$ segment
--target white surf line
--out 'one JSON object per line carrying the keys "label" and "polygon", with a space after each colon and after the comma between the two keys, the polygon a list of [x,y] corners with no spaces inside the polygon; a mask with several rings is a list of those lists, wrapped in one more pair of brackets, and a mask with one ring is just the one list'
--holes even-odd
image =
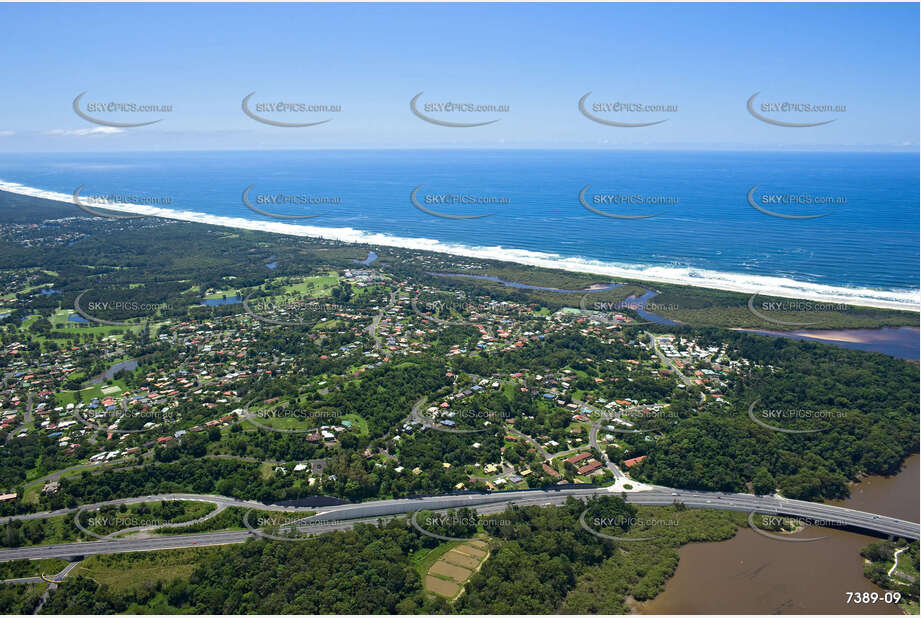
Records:
{"label": "white surf line", "polygon": [[[759,294],[818,302],[841,303],[860,306],[921,312],[921,290],[886,290],[863,287],[851,288],[804,282],[777,277],[688,268],[657,266],[630,266],[577,257],[567,257],[557,254],[494,246],[471,246],[425,238],[400,237],[348,228],[332,228],[284,223],[277,221],[256,221],[242,218],[124,203],[113,203],[95,208],[210,225],[304,237],[311,237],[348,243],[375,245],[446,254],[477,259],[501,261],[524,265],[654,283],[664,283],[750,294]],[[0,180],[0,191],[40,198],[73,205],[73,195],[49,191]]]}

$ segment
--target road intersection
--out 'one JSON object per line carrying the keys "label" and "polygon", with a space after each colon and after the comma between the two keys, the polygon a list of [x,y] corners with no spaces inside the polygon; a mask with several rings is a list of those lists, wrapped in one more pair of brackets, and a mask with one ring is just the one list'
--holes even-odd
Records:
{"label": "road intersection", "polygon": [[[164,500],[193,500],[211,502],[218,505],[248,507],[256,510],[305,513],[302,523],[312,534],[351,528],[357,523],[372,523],[422,510],[438,511],[463,507],[474,508],[483,513],[498,512],[510,506],[562,505],[569,497],[585,499],[595,496],[618,494],[613,488],[586,486],[497,492],[475,492],[438,496],[384,500],[324,507],[299,507],[265,504],[221,496],[178,493],[127,498],[55,511],[11,516],[1,521],[35,519],[109,506]],[[795,517],[821,525],[917,540],[919,536],[919,524],[890,517],[836,506],[771,496],[680,490],[661,487],[622,492],[629,503],[645,506],[668,506],[679,501],[689,508],[703,508]],[[84,542],[34,546],[0,550],[0,562],[21,559],[63,558],[96,554],[148,551],[239,543],[257,535],[246,530],[197,533],[164,537],[123,538]]]}

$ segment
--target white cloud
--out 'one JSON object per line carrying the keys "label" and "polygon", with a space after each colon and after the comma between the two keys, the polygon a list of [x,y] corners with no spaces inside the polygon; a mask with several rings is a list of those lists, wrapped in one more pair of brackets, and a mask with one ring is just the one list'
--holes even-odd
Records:
{"label": "white cloud", "polygon": [[9,130],[0,130],[0,136],[10,136],[15,134],[15,131]]}
{"label": "white cloud", "polygon": [[103,127],[99,127],[80,129],[54,129],[46,132],[47,135],[75,136],[98,135],[107,135],[124,133],[123,129],[115,127]]}

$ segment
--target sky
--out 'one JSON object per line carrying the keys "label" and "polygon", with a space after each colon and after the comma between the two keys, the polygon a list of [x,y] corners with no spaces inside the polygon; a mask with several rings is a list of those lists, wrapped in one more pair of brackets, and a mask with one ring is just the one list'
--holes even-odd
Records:
{"label": "sky", "polygon": [[[919,151],[919,4],[201,4],[0,4],[5,39],[0,46],[0,83],[4,103],[0,117],[0,152],[356,148],[545,148],[839,150]],[[172,106],[169,112],[90,112],[87,105],[112,102]],[[275,113],[260,106],[276,102],[339,106],[339,111]],[[444,113],[431,105],[446,102],[507,107],[507,111]],[[830,104],[832,112],[785,112],[761,104],[784,103]],[[242,100],[254,91],[248,109],[261,118],[289,123],[328,122],[308,127],[283,127],[262,123],[243,113]],[[155,125],[117,128],[82,118],[73,110],[74,98],[86,91],[77,107],[97,121],[136,123],[160,119]],[[769,119],[798,123],[834,122],[812,127],[779,126],[752,116],[745,104],[758,91],[753,109]],[[610,126],[581,114],[578,101],[589,92],[584,108],[602,120],[631,123],[665,122],[643,127]],[[598,106],[608,103],[662,106],[668,111],[624,112]],[[425,121],[410,110],[410,100],[422,91],[416,109],[436,122]],[[477,123],[494,120],[492,124],[470,127],[443,126],[440,122]]]}

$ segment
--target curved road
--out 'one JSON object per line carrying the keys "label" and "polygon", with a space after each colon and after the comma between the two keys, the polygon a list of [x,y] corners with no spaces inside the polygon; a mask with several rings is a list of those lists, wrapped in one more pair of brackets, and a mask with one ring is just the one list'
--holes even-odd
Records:
{"label": "curved road", "polygon": [[[651,506],[669,506],[678,499],[689,507],[764,513],[797,517],[831,527],[844,527],[911,539],[919,539],[919,525],[885,516],[829,505],[769,496],[678,490],[657,487],[651,490],[626,494],[632,504]],[[543,505],[563,503],[568,497],[583,498],[614,493],[608,488],[581,488],[532,490],[407,498],[323,507],[314,515],[305,517],[301,528],[316,533],[349,528],[357,523],[397,516],[424,509],[437,510],[465,507],[478,508],[484,512],[501,510],[511,505]],[[116,553],[226,544],[243,542],[254,534],[249,531],[229,531],[190,534],[163,538],[121,539],[39,546],[0,550],[0,561],[23,559],[55,558],[104,553]],[[227,506],[246,506],[260,510],[296,512],[316,511],[318,507],[285,507],[225,497],[190,494],[166,494],[122,499],[50,512],[14,516],[3,519],[34,519],[107,505],[127,504],[158,500],[199,500]]]}
{"label": "curved road", "polygon": [[[298,510],[293,507],[287,507],[275,505],[266,505],[258,502],[217,495],[201,494],[171,493],[117,499],[86,505],[36,513],[22,514],[5,517],[0,520],[0,524],[6,524],[13,520],[25,520],[40,519],[62,515],[72,514],[82,510],[93,510],[106,506],[128,505],[149,502],[174,500],[208,502],[224,507],[233,506],[246,507],[270,511],[283,511]],[[299,510],[316,510],[316,508],[309,509],[303,508]]]}
{"label": "curved road", "polygon": [[647,331],[645,332],[648,335],[653,346],[654,351],[661,361],[675,373],[687,387],[691,387],[692,385],[691,381],[683,374],[673,362],[673,361],[664,355],[659,348],[656,335]]}
{"label": "curved road", "polygon": [[28,577],[0,580],[0,584],[22,584],[48,582],[53,585],[67,577],[72,570],[80,563],[79,561],[70,562],[57,574]]}
{"label": "curved road", "polygon": [[395,305],[398,293],[401,291],[398,287],[391,294],[390,300],[388,304],[380,310],[380,311],[373,319],[371,325],[368,326],[368,331],[374,342],[374,347],[378,350],[382,349],[383,345],[382,339],[377,335],[377,331],[379,324],[385,313]]}
{"label": "curved road", "polygon": [[[415,313],[426,320],[434,322],[441,326],[467,326],[480,327],[480,325],[474,322],[466,320],[447,320],[433,316],[422,311],[418,306],[418,295],[411,300],[411,305]],[[488,337],[494,338],[491,325],[487,324],[481,327],[485,330]]]}
{"label": "curved road", "polygon": [[27,428],[33,422],[33,395],[30,391],[27,395],[27,402],[23,422],[17,427],[9,431],[6,438],[6,442],[8,442],[15,437],[18,436],[20,431]]}

